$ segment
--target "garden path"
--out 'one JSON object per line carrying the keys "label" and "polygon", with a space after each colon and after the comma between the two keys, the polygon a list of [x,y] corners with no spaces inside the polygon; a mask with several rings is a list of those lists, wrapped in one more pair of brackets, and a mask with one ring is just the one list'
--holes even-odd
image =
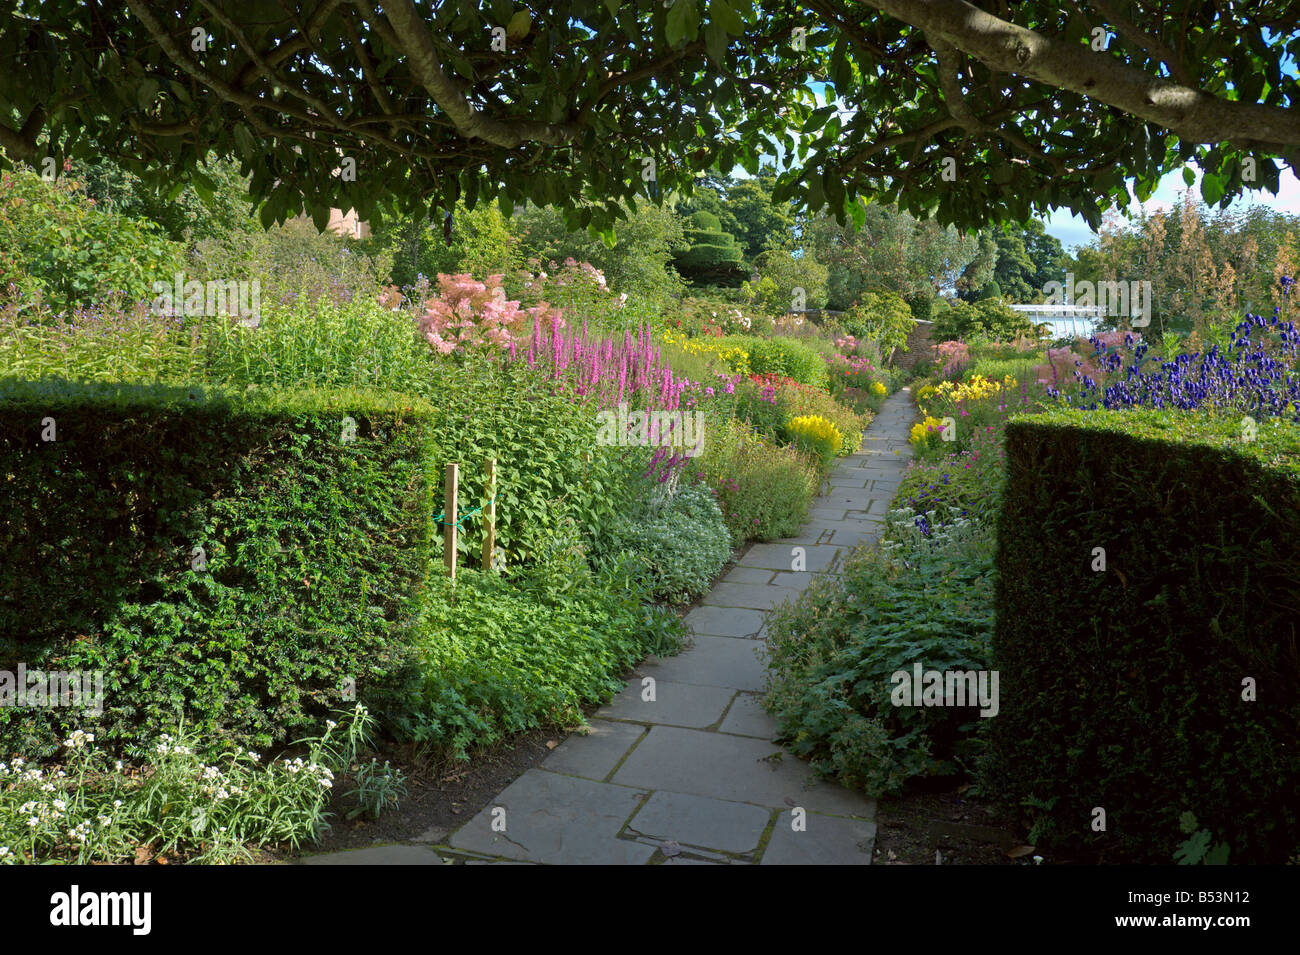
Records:
{"label": "garden path", "polygon": [[439,864],[460,859],[469,863],[630,864],[870,864],[875,832],[875,802],[833,783],[812,780],[807,765],[772,742],[776,724],[760,707],[765,675],[766,612],[806,589],[815,574],[834,573],[853,546],[876,541],[911,451],[907,440],[914,407],[907,388],[890,397],[867,431],[861,451],[837,462],[798,537],[754,545],[687,617],[694,644],[673,658],[649,658],[636,668],[626,690],[592,717],[587,735],[572,734],[537,767],[522,774],[479,813],[452,833],[432,833],[420,844],[384,846],[307,857],[308,864]]}

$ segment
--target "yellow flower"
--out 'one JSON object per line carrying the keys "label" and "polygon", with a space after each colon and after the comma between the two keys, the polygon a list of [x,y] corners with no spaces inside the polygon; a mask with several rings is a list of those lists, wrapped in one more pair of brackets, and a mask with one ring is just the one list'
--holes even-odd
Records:
{"label": "yellow flower", "polygon": [[913,445],[922,443],[928,440],[930,435],[941,430],[943,426],[941,421],[931,416],[927,415],[924,420],[912,426],[909,441]]}
{"label": "yellow flower", "polygon": [[870,388],[872,392],[878,396],[883,396],[888,392],[885,386],[882,382],[876,381],[871,384]]}
{"label": "yellow flower", "polygon": [[797,435],[806,436],[816,441],[828,441],[834,454],[838,454],[842,447],[843,438],[838,428],[826,418],[816,415],[805,415],[792,418],[786,423],[787,430]]}

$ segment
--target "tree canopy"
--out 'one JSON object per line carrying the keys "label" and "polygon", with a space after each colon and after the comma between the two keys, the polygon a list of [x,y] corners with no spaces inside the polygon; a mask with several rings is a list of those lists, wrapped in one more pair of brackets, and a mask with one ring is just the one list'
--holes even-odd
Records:
{"label": "tree canopy", "polygon": [[560,207],[573,225],[605,225],[626,215],[627,201],[691,188],[697,172],[742,167],[757,175],[761,155],[780,154],[787,164],[775,195],[862,222],[861,195],[963,227],[1071,208],[1096,227],[1109,206],[1150,195],[1162,175],[1194,159],[1203,168],[1202,196],[1214,205],[1255,187],[1277,191],[1279,161],[1300,168],[1300,114],[1292,66],[1300,48],[1293,3],[1282,0],[1204,0],[968,3],[961,0],[550,0],[545,4],[502,0],[417,6],[412,0],[298,0],[272,5],[246,0],[79,2],[72,0],[0,0],[0,150],[26,162],[114,159],[149,182],[211,190],[203,165],[212,154],[241,162],[266,224],[308,211],[321,227],[334,206],[372,218],[385,208],[445,210],[494,198],[506,212],[526,201]]}

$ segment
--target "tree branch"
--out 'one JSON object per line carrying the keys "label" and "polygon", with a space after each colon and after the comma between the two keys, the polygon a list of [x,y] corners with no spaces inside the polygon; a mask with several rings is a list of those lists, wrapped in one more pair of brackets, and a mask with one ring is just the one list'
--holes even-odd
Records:
{"label": "tree branch", "polygon": [[470,139],[478,138],[503,148],[512,149],[531,141],[556,146],[567,145],[577,137],[578,128],[570,124],[558,125],[520,119],[502,121],[487,117],[473,107],[454,80],[445,73],[427,24],[410,0],[387,0],[384,5],[384,17],[378,17],[368,0],[356,0],[356,4],[377,28],[387,27],[385,38],[406,56],[413,74],[435,102],[451,120],[460,134]]}
{"label": "tree branch", "polygon": [[861,0],[864,4],[923,30],[928,36],[939,36],[992,69],[1025,77],[1079,94],[1168,129],[1184,141],[1194,143],[1230,142],[1241,147],[1263,147],[1273,150],[1300,147],[1300,111],[1261,104],[1225,100],[1200,90],[1153,76],[1110,55],[1093,51],[1086,45],[1058,41],[985,13],[964,0]]}

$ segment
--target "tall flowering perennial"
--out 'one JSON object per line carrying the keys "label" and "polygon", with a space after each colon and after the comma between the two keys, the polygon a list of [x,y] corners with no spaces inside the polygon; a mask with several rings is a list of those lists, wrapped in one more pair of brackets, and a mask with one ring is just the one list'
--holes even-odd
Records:
{"label": "tall flowering perennial", "polygon": [[941,362],[940,376],[944,378],[954,378],[969,364],[969,347],[966,343],[958,341],[943,341],[934,347],[936,361]]}
{"label": "tall flowering perennial", "polygon": [[[506,300],[502,287],[503,275],[490,275],[485,282],[478,282],[469,274],[448,275],[438,274],[437,279],[438,293],[425,301],[418,323],[421,334],[440,354],[448,354],[469,347],[493,346],[505,350],[512,348],[514,334],[524,328],[529,314],[537,321],[553,312],[545,302],[523,311],[519,302]],[[386,290],[384,300],[386,304],[393,301],[394,295]]]}
{"label": "tall flowering perennial", "polygon": [[[1259,418],[1276,417],[1300,423],[1300,374],[1296,373],[1300,352],[1300,334],[1291,321],[1282,321],[1277,307],[1270,318],[1249,314],[1235,327],[1230,343],[1222,351],[1217,344],[1196,353],[1178,355],[1158,363],[1148,355],[1148,346],[1126,335],[1121,346],[1109,346],[1099,339],[1093,338],[1094,363],[1109,380],[1106,384],[1078,369],[1074,373],[1079,389],[1065,398],[1068,403],[1088,410],[1145,407],[1244,414]],[[1283,286],[1289,293],[1295,282],[1287,280]],[[1049,395],[1060,396],[1059,389],[1048,388]],[[1128,364],[1120,349],[1129,353]]]}

